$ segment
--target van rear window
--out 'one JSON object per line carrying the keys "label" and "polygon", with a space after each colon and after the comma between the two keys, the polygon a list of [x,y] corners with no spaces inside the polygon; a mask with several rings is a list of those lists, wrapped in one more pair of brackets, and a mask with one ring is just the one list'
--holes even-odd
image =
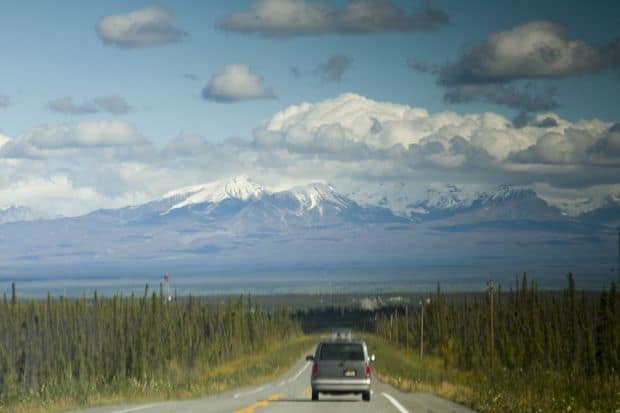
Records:
{"label": "van rear window", "polygon": [[362,345],[354,343],[324,343],[321,347],[320,356],[320,360],[327,360],[325,361],[334,360],[343,360],[364,361],[364,354]]}

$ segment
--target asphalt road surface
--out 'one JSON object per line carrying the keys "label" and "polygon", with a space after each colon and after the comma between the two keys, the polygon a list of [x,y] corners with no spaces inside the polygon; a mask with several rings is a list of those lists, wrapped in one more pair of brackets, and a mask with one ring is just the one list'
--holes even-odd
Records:
{"label": "asphalt road surface", "polygon": [[204,398],[190,400],[157,402],[141,404],[98,407],[75,411],[74,413],[160,413],[177,412],[198,413],[303,413],[307,412],[402,413],[475,413],[474,411],[436,396],[424,393],[403,393],[388,385],[373,379],[371,402],[363,402],[360,396],[351,395],[341,396],[320,395],[320,401],[311,402],[310,375],[310,364],[303,359],[298,361],[294,367],[277,380],[253,387],[248,387]]}

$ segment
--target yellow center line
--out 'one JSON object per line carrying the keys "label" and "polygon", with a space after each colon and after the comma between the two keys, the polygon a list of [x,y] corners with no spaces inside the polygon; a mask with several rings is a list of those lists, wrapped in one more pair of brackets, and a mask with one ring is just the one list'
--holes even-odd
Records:
{"label": "yellow center line", "polygon": [[302,394],[303,396],[307,396],[311,394],[312,390],[311,386],[307,386],[307,387],[303,389]]}
{"label": "yellow center line", "polygon": [[255,402],[248,406],[241,409],[235,411],[234,413],[252,413],[258,408],[267,406],[271,401],[279,400],[284,397],[284,393],[277,393],[271,395],[265,399]]}

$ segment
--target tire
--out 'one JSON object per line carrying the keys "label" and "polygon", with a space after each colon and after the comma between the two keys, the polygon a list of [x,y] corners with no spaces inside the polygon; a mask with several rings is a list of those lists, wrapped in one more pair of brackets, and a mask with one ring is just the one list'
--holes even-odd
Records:
{"label": "tire", "polygon": [[319,392],[317,391],[312,391],[312,401],[318,401],[319,399]]}
{"label": "tire", "polygon": [[362,399],[367,402],[369,402],[371,398],[371,394],[370,391],[366,391],[362,393]]}

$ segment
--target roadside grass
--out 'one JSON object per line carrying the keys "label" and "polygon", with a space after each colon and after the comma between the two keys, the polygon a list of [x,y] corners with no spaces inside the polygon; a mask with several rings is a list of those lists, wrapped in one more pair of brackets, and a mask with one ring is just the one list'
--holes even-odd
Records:
{"label": "roadside grass", "polygon": [[364,336],[368,344],[370,352],[376,354],[377,359],[374,365],[375,369],[373,373],[379,379],[403,391],[433,393],[468,406],[473,394],[473,389],[469,384],[473,374],[454,370],[444,370],[442,361],[439,357],[429,356],[420,359],[419,354],[413,349],[406,350],[405,348],[393,345],[373,335]]}
{"label": "roadside grass", "polygon": [[421,359],[415,348],[407,350],[403,347],[388,343],[373,334],[364,336],[369,346],[369,351],[377,356],[374,373],[377,378],[404,391],[432,393],[451,400],[483,413],[620,413],[620,378],[603,381],[593,379],[588,381],[580,380],[548,370],[530,371],[512,371],[499,368],[492,375],[479,372],[467,372],[444,368],[442,358],[430,355]]}
{"label": "roadside grass", "polygon": [[76,383],[70,386],[49,386],[50,397],[27,400],[8,406],[0,405],[0,413],[53,413],[82,408],[115,404],[158,401],[196,398],[222,392],[240,387],[253,385],[274,379],[286,372],[299,358],[303,354],[317,342],[319,336],[303,335],[272,347],[262,352],[248,355],[243,355],[230,361],[211,367],[207,366],[186,371],[173,362],[154,379],[142,381],[134,380],[118,380],[97,390],[97,385]]}

